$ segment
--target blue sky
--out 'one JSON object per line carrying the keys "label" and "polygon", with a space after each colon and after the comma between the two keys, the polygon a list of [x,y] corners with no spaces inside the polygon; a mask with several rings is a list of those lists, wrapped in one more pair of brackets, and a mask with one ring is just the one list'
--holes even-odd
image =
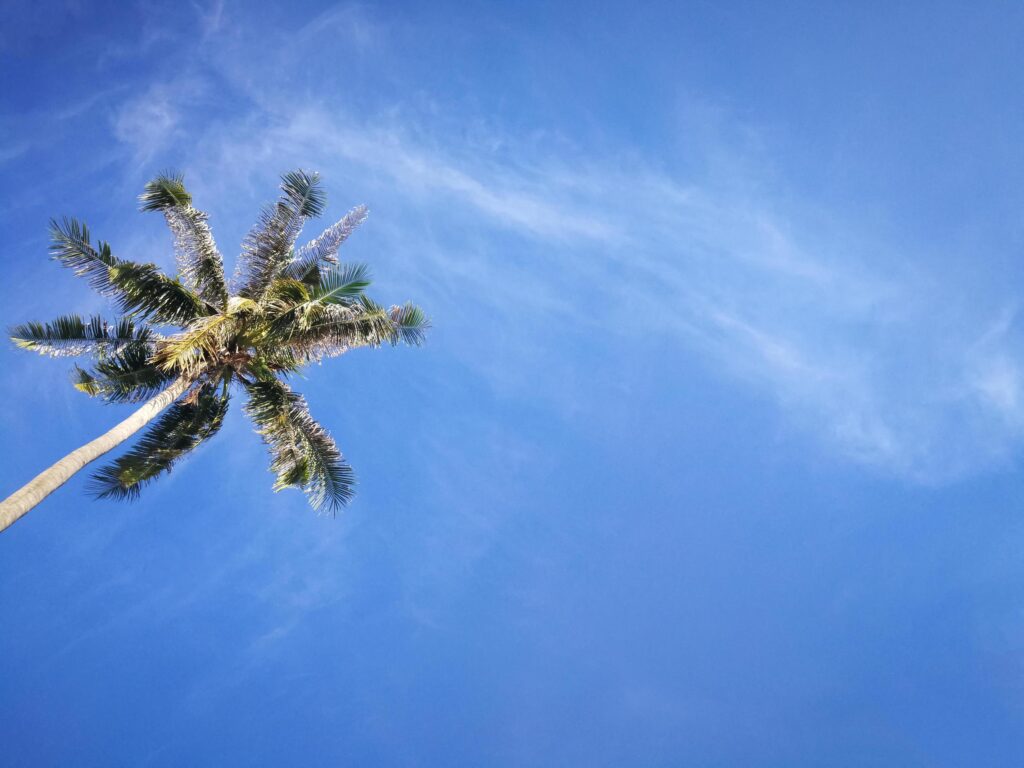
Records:
{"label": "blue sky", "polygon": [[[122,255],[173,266],[163,221],[137,213],[136,194],[158,170],[181,169],[230,264],[260,205],[274,198],[279,174],[296,167],[321,171],[331,198],[323,226],[360,202],[371,212],[344,255],[373,265],[376,298],[421,303],[435,324],[426,348],[358,352],[313,368],[299,386],[360,477],[357,501],[337,519],[315,516],[299,493],[273,494],[263,446],[235,405],[222,433],[131,505],[89,500],[83,472],[0,538],[0,742],[9,765],[1018,766],[1024,759],[1024,495],[1023,146],[1022,10],[1010,3],[593,3],[267,4],[225,3],[13,2],[0,11],[0,160],[5,279],[0,285],[2,324],[109,308],[46,255],[48,217],[75,214]],[[2,487],[12,489],[128,412],[92,402],[69,387],[66,361],[39,358],[0,348]]]}

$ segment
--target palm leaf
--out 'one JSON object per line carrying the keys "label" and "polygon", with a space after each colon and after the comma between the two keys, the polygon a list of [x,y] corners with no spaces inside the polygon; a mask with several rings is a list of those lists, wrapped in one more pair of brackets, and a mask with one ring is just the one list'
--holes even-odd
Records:
{"label": "palm leaf", "polygon": [[105,355],[90,369],[75,366],[73,382],[76,389],[89,395],[115,403],[144,401],[161,391],[175,378],[175,374],[164,371],[152,363],[148,346],[132,344]]}
{"label": "palm leaf", "polygon": [[325,316],[332,307],[354,307],[363,299],[362,292],[369,283],[368,270],[365,265],[353,264],[331,271],[314,287],[294,279],[279,277],[272,282],[263,301],[264,317],[264,341],[285,342],[325,321]]}
{"label": "palm leaf", "polygon": [[162,323],[184,324],[207,313],[207,308],[202,299],[180,283],[164,276],[154,264],[140,264],[114,257],[106,243],[99,242],[96,248],[91,245],[88,227],[74,219],[66,218],[59,222],[55,220],[51,221],[51,253],[54,258],[80,275],[88,278],[91,286],[100,293],[116,300],[123,313]]}
{"label": "palm leaf", "polygon": [[100,241],[97,248],[92,246],[88,226],[72,218],[65,218],[59,221],[53,218],[50,223],[51,241],[50,252],[52,257],[73,270],[78,275],[88,278],[91,287],[105,295],[111,295],[117,293],[110,279],[110,268],[118,266],[119,260],[112,255],[108,244]]}
{"label": "palm leaf", "polygon": [[123,261],[119,266],[111,268],[111,280],[119,293],[117,300],[122,312],[156,322],[181,326],[208,315],[215,311],[198,296],[178,281],[167,277],[153,264],[138,264]]}
{"label": "palm leaf", "polygon": [[153,362],[165,372],[175,372],[192,377],[199,374],[204,366],[217,359],[219,352],[226,347],[226,340],[230,333],[230,327],[233,323],[233,314],[223,313],[197,319],[184,332],[165,339],[158,343]]}
{"label": "palm leaf", "polygon": [[277,204],[262,211],[256,225],[246,237],[239,265],[242,283],[238,292],[240,296],[257,300],[261,299],[270,283],[291,259],[292,249],[306,219],[321,215],[325,202],[325,197],[318,174],[296,171],[283,175],[281,186],[283,195]]}
{"label": "palm leaf", "polygon": [[205,301],[222,310],[227,303],[227,289],[224,274],[222,257],[218,250],[207,222],[208,215],[191,205],[191,197],[185,188],[181,175],[167,173],[159,176],[147,184],[140,198],[142,211],[162,211],[174,237],[175,251],[179,272],[185,284]]}
{"label": "palm leaf", "polygon": [[315,305],[307,314],[307,322],[303,325],[292,324],[287,334],[278,330],[281,341],[308,360],[317,361],[327,357],[335,357],[351,349],[362,347],[377,347],[387,344],[396,345],[403,342],[415,345],[422,343],[429,323],[420,309],[412,305],[385,309],[364,295],[353,306],[333,305]]}
{"label": "palm leaf", "polygon": [[341,245],[366,218],[368,214],[367,207],[360,205],[350,211],[340,220],[326,230],[314,240],[299,249],[283,271],[285,276],[305,282],[315,282],[319,280],[319,272],[323,264],[337,264],[337,254]]}
{"label": "palm leaf", "polygon": [[245,384],[250,399],[244,408],[254,423],[272,455],[271,469],[277,476],[274,490],[290,487],[301,488],[306,494],[315,510],[326,508],[334,511],[350,502],[354,494],[355,477],[352,470],[325,429],[311,417],[306,400],[275,377]]}
{"label": "palm leaf", "polygon": [[185,207],[191,205],[192,200],[191,196],[184,187],[183,176],[172,171],[168,171],[158,175],[155,179],[146,184],[143,193],[139,196],[140,210],[144,212],[163,211],[173,207]]}
{"label": "palm leaf", "polygon": [[218,396],[214,387],[207,385],[197,392],[193,402],[176,402],[149,428],[132,450],[94,473],[90,490],[99,498],[135,499],[139,496],[142,487],[164,473],[170,471],[175,463],[205,440],[213,436],[221,426],[228,407],[227,391]]}
{"label": "palm leaf", "polygon": [[100,350],[110,351],[132,343],[147,343],[154,337],[153,332],[146,326],[136,326],[131,318],[122,318],[111,325],[101,317],[93,316],[88,321],[77,315],[64,315],[49,323],[32,322],[12,327],[9,332],[11,340],[20,348],[55,357],[79,355]]}
{"label": "palm leaf", "polygon": [[298,280],[281,276],[272,281],[263,297],[262,306],[269,318],[276,318],[290,312],[294,313],[296,309],[308,303],[311,298],[310,286]]}
{"label": "palm leaf", "polygon": [[425,342],[426,332],[430,327],[430,323],[422,309],[410,302],[400,307],[392,307],[389,313],[395,329],[395,343],[400,342],[414,346],[420,346]]}
{"label": "palm leaf", "polygon": [[369,269],[367,265],[359,263],[353,263],[337,267],[321,275],[319,284],[311,293],[311,300],[327,303],[347,303],[360,296],[371,283]]}

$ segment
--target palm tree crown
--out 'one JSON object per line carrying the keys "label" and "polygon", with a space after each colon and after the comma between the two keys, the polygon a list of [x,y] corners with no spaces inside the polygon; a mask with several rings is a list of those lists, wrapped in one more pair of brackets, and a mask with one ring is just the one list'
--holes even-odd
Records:
{"label": "palm tree crown", "polygon": [[234,284],[230,288],[205,213],[193,207],[180,175],[165,173],[148,184],[140,198],[142,211],[161,211],[173,235],[178,277],[165,276],[154,264],[141,264],[114,256],[108,244],[92,240],[87,226],[71,218],[52,222],[52,257],[88,280],[93,288],[116,303],[123,317],[113,322],[67,314],[49,323],[29,323],[10,329],[17,346],[51,356],[92,355],[92,365],[74,368],[74,387],[110,403],[140,402],[172,387],[181,393],[129,451],[93,475],[92,490],[99,497],[136,498],[144,485],[170,469],[179,459],[218,431],[226,413],[232,384],[248,396],[244,408],[269,449],[276,490],[288,487],[302,488],[314,508],[334,510],[352,499],[355,476],[330,435],[311,415],[304,398],[289,387],[285,380],[304,366],[358,347],[422,343],[428,323],[422,311],[414,305],[383,307],[364,295],[370,279],[366,265],[338,263],[338,248],[366,217],[366,208],[358,206],[304,247],[294,247],[306,220],[321,215],[326,201],[318,174],[298,171],[283,175],[279,202],[264,209],[244,241]]}

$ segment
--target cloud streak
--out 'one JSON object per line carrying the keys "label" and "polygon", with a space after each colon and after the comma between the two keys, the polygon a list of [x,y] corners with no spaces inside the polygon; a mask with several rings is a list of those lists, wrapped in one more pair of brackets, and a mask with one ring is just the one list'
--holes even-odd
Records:
{"label": "cloud streak", "polygon": [[[221,200],[229,190],[260,188],[253,175],[294,165],[314,166],[408,215],[409,225],[389,218],[389,244],[416,254],[410,275],[442,274],[460,294],[475,296],[493,312],[532,318],[519,335],[522,354],[551,318],[627,338],[657,331],[778,403],[795,423],[855,460],[916,481],[941,482],[1006,461],[1021,441],[1024,407],[1013,317],[1005,308],[1013,296],[993,296],[994,305],[966,306],[924,259],[890,254],[887,245],[859,233],[857,221],[826,220],[791,192],[767,181],[779,175],[761,154],[713,139],[721,114],[707,127],[698,124],[706,109],[698,105],[685,123],[697,142],[693,152],[717,160],[701,172],[672,173],[627,147],[600,153],[540,134],[519,136],[478,128],[470,135],[454,131],[444,108],[386,107],[360,119],[341,101],[311,103],[291,93],[289,53],[264,63],[265,70],[241,73],[229,44],[224,54],[122,105],[114,130],[143,163],[179,142],[208,200]],[[309,45],[324,35],[347,35],[353,49],[381,51],[388,33],[350,8],[313,21],[298,34]],[[250,107],[200,132],[180,130],[204,75],[230,83],[232,98]],[[480,364],[484,375],[503,376],[490,361]],[[206,24],[204,34],[216,37],[218,25]],[[636,305],[657,308],[638,315]]]}

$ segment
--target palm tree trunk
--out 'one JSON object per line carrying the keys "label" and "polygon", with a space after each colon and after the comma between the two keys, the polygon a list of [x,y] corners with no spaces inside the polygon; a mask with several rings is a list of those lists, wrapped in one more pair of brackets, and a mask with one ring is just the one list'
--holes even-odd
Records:
{"label": "palm tree trunk", "polygon": [[116,447],[144,426],[180,396],[188,388],[188,381],[180,377],[166,389],[149,400],[130,416],[101,436],[75,450],[38,475],[34,479],[0,503],[0,531],[4,530],[29,511],[86,465]]}

